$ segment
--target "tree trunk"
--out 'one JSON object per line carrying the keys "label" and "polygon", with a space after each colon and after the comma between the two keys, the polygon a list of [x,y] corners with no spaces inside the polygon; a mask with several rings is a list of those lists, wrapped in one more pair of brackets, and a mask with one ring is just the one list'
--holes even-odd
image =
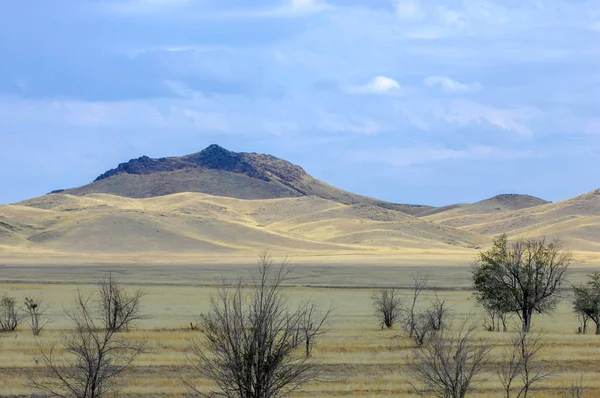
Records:
{"label": "tree trunk", "polygon": [[530,331],[531,325],[532,309],[524,309],[522,315],[522,331],[526,333]]}
{"label": "tree trunk", "polygon": [[307,359],[310,355],[310,338],[307,338],[306,341],[306,357]]}
{"label": "tree trunk", "polygon": [[596,325],[595,334],[598,335],[600,334],[600,321],[596,323]]}

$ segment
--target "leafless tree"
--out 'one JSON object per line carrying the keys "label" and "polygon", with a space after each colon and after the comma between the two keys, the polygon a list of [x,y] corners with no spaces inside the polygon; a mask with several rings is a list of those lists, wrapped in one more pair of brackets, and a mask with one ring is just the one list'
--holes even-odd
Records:
{"label": "leafless tree", "polygon": [[412,337],[417,347],[422,347],[428,339],[433,337],[433,335],[441,331],[446,327],[449,311],[446,305],[445,301],[441,300],[436,293],[435,299],[430,301],[430,306],[424,310],[418,311],[410,308],[406,310],[410,315],[403,326],[406,333],[410,336],[410,332],[412,329]]}
{"label": "leafless tree", "polygon": [[285,396],[316,376],[317,369],[307,357],[294,348],[293,340],[304,321],[312,321],[312,326],[305,328],[314,338],[327,316],[316,317],[316,308],[309,304],[308,309],[313,311],[308,315],[306,305],[293,310],[282,291],[282,286],[290,271],[285,262],[279,267],[274,266],[271,257],[265,252],[259,258],[258,276],[246,287],[241,280],[235,287],[222,286],[215,297],[211,298],[209,313],[202,314],[200,326],[205,338],[192,340],[188,357],[193,372],[214,381],[218,385],[218,390],[208,393],[201,392],[190,381],[186,381],[192,396],[272,398]]}
{"label": "leafless tree", "polygon": [[564,398],[584,398],[585,396],[585,391],[586,389],[583,384],[583,375],[581,375],[578,379],[574,380],[571,385],[566,390],[563,395]]}
{"label": "leafless tree", "polygon": [[435,299],[431,301],[430,307],[426,310],[425,315],[433,331],[439,331],[443,329],[447,325],[445,325],[448,315],[448,309],[444,300],[443,302],[436,293]]}
{"label": "leafless tree", "polygon": [[106,276],[98,279],[97,283],[99,291],[99,309],[102,315],[105,328],[116,332],[128,329],[131,323],[138,320],[144,319],[147,316],[141,312],[141,301],[145,294],[142,290],[136,290],[130,293],[109,272]]}
{"label": "leafless tree", "polygon": [[502,326],[502,331],[506,332],[508,328],[506,327],[508,326],[507,322],[510,318],[510,314],[498,310],[493,308],[484,307],[485,312],[485,316],[483,324],[483,328],[489,332],[500,331]]}
{"label": "leafless tree", "polygon": [[404,315],[403,326],[405,330],[409,337],[413,337],[415,330],[416,326],[422,326],[422,321],[417,311],[417,305],[419,297],[422,292],[426,287],[428,283],[428,277],[424,277],[417,274],[413,279],[412,291],[412,295],[410,303],[408,307],[404,309]]}
{"label": "leafless tree", "polygon": [[425,311],[424,313],[416,314],[412,329],[413,331],[412,339],[413,339],[417,347],[423,347],[427,341],[427,339],[435,333],[428,315]]}
{"label": "leafless tree", "polygon": [[10,297],[5,295],[0,300],[0,331],[2,332],[15,331],[21,323],[24,318],[24,315],[19,307],[17,307],[16,301],[14,297]]}
{"label": "leafless tree", "polygon": [[401,314],[402,307],[402,301],[399,295],[399,290],[393,287],[387,287],[379,290],[373,293],[371,297],[375,310],[375,314],[379,321],[381,329],[386,328],[392,328]]}
{"label": "leafless tree", "polygon": [[25,308],[31,320],[31,329],[34,336],[38,336],[43,328],[51,321],[45,318],[45,314],[49,307],[49,305],[45,303],[40,299],[38,299],[27,297],[25,300]]}
{"label": "leafless tree", "polygon": [[67,311],[67,316],[75,328],[61,335],[59,346],[53,345],[47,347],[38,341],[40,353],[39,362],[47,368],[47,375],[42,377],[34,375],[30,378],[30,383],[33,388],[45,396],[67,398],[100,398],[110,396],[118,396],[118,378],[129,368],[132,363],[144,350],[145,342],[141,341],[129,341],[119,338],[115,330],[104,328],[102,316],[93,313],[93,307],[90,297],[85,297],[79,292],[73,309]]}
{"label": "leafless tree", "polygon": [[305,346],[305,357],[310,357],[312,351],[312,347],[316,341],[316,337],[326,332],[323,327],[330,316],[332,311],[332,307],[329,307],[325,313],[321,313],[317,304],[311,301],[307,301],[300,309],[301,317],[298,326],[300,336]]}
{"label": "leafless tree", "polygon": [[[497,371],[500,380],[503,387],[506,398],[510,398],[514,390],[516,393],[515,398],[527,397],[532,385],[552,375],[547,369],[544,363],[540,361],[539,354],[544,346],[542,338],[539,334],[533,334],[520,330],[510,339],[506,350],[498,366]],[[518,379],[520,380],[519,386],[514,386]]]}
{"label": "leafless tree", "polygon": [[481,375],[486,365],[491,346],[474,338],[474,326],[466,327],[462,326],[458,331],[452,333],[445,329],[435,334],[433,338],[420,349],[416,351],[409,370],[413,377],[421,383],[420,388],[415,387],[415,391],[421,396],[445,398],[463,398],[479,383],[483,381]]}
{"label": "leafless tree", "polygon": [[565,281],[565,274],[571,261],[571,253],[562,249],[561,243],[557,241],[547,243],[544,238],[534,239],[519,239],[509,243],[506,234],[495,238],[493,247],[487,251],[480,253],[480,259],[473,269],[473,281],[476,292],[475,297],[480,304],[496,309],[503,313],[516,313],[522,321],[522,329],[526,332],[530,330],[533,313],[548,313],[554,310],[560,296],[560,290]]}

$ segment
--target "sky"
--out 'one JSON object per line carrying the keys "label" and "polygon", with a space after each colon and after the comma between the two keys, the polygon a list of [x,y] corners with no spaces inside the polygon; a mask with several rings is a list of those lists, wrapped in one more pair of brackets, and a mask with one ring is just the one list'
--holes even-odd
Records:
{"label": "sky", "polygon": [[308,173],[340,188],[394,202],[436,205],[476,201],[502,193],[525,193],[555,201],[600,188],[600,3],[596,0],[55,0],[0,1],[0,203],[11,203],[59,189],[83,185],[122,162],[144,155],[155,157],[186,155],[214,143],[234,151],[269,153],[302,166]]}

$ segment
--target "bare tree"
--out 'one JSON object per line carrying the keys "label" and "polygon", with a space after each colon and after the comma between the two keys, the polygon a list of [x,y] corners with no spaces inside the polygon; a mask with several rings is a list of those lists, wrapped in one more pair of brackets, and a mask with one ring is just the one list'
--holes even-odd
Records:
{"label": "bare tree", "polygon": [[0,300],[0,331],[3,332],[12,331],[16,330],[21,323],[24,318],[24,316],[21,311],[17,306],[16,301],[14,297],[10,297],[5,295]]}
{"label": "bare tree", "polygon": [[30,378],[30,385],[45,396],[67,398],[100,398],[110,396],[118,396],[118,378],[129,368],[132,363],[144,350],[145,342],[135,341],[127,341],[118,337],[115,330],[101,327],[98,323],[103,323],[104,319],[93,313],[93,308],[90,297],[84,297],[79,292],[73,309],[66,312],[74,327],[73,331],[62,333],[58,349],[55,344],[47,347],[38,342],[38,347],[40,351],[40,361],[47,369],[49,375],[39,378],[34,376]]}
{"label": "bare tree", "polygon": [[[316,317],[316,308],[311,305],[292,309],[282,291],[282,285],[290,273],[285,262],[279,267],[274,267],[271,257],[264,252],[259,258],[258,276],[246,287],[241,280],[235,287],[222,286],[217,295],[211,298],[210,311],[201,317],[201,329],[205,336],[204,340],[192,340],[188,357],[193,372],[214,381],[219,389],[208,394],[200,391],[190,382],[186,382],[193,396],[206,396],[268,398],[285,396],[316,376],[317,369],[309,359],[294,348],[293,339],[305,320],[313,325],[306,328],[313,339],[327,316]],[[312,314],[307,314],[307,310],[313,310]]]}
{"label": "bare tree", "polygon": [[[426,287],[428,283],[428,277],[423,277],[417,274],[413,279],[412,291],[412,295],[410,305],[404,309],[404,321],[403,319],[404,328],[409,337],[413,337],[415,330],[416,326],[422,326],[422,322],[416,308],[420,295]],[[419,322],[421,325],[418,325]]]}
{"label": "bare tree", "polygon": [[568,387],[563,396],[566,398],[584,398],[585,396],[585,391],[586,389],[583,384],[583,375],[581,375],[578,379],[573,382],[569,388]]}
{"label": "bare tree", "polygon": [[507,331],[507,322],[510,318],[510,314],[499,310],[492,307],[484,306],[485,316],[483,326],[485,330],[492,332],[496,331],[500,331],[500,327],[502,326],[502,331],[505,332]]}
{"label": "bare tree", "polygon": [[323,327],[330,316],[332,311],[332,307],[329,307],[327,311],[324,314],[320,313],[318,305],[310,300],[304,304],[300,309],[301,317],[298,326],[299,331],[305,346],[305,355],[307,358],[311,355],[312,347],[316,341],[316,337],[326,332]]}
{"label": "bare tree", "polygon": [[486,365],[491,346],[474,338],[474,326],[466,328],[464,326],[454,333],[450,333],[447,329],[438,333],[426,344],[419,350],[415,350],[414,357],[410,367],[410,371],[413,377],[421,382],[421,389],[414,386],[416,392],[421,396],[445,398],[463,398],[479,383],[483,381],[480,377]]}
{"label": "bare tree", "polygon": [[[520,330],[514,337],[510,339],[507,348],[501,361],[497,368],[497,372],[505,393],[505,398],[510,398],[514,390],[516,393],[515,398],[527,397],[532,385],[552,375],[547,371],[546,366],[539,359],[539,354],[544,346],[542,339],[540,335],[536,335]],[[520,378],[520,386],[515,386],[516,380]]]}
{"label": "bare tree", "polygon": [[427,341],[427,339],[435,333],[428,315],[425,311],[425,313],[416,314],[414,322],[412,328],[413,333],[412,337],[417,347],[423,347]]}
{"label": "bare tree", "polygon": [[31,322],[31,329],[34,336],[38,336],[43,328],[51,321],[45,318],[45,314],[49,307],[49,305],[45,303],[40,299],[38,299],[27,297],[25,300],[25,308],[30,318]]}
{"label": "bare tree", "polygon": [[425,313],[425,315],[430,326],[433,331],[439,331],[443,329],[446,325],[446,321],[448,316],[448,309],[444,301],[442,301],[436,292],[435,299],[431,301],[431,304],[429,308]]}
{"label": "bare tree", "polygon": [[142,290],[136,290],[130,293],[112,276],[110,272],[106,276],[98,279],[97,283],[99,291],[99,310],[102,315],[105,328],[116,332],[128,329],[131,323],[138,320],[144,319],[147,316],[141,312],[141,300],[145,294]]}
{"label": "bare tree", "polygon": [[381,329],[386,328],[392,328],[400,316],[402,308],[401,309],[402,301],[400,297],[398,289],[391,287],[387,287],[379,290],[373,293],[371,297],[375,310],[375,314],[379,321]]}
{"label": "bare tree", "polygon": [[571,253],[562,249],[560,242],[556,241],[547,243],[544,238],[536,239],[519,239],[513,242],[508,242],[506,235],[495,238],[493,247],[487,251],[480,253],[480,258],[473,270],[473,279],[477,301],[484,306],[491,306],[503,313],[516,313],[522,321],[522,329],[526,332],[530,330],[533,313],[548,313],[555,309],[559,297],[560,290],[564,282],[564,277],[571,260]]}

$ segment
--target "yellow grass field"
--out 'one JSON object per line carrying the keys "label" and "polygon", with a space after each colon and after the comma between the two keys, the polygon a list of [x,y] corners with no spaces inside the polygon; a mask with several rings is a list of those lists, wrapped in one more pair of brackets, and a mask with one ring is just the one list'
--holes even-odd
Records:
{"label": "yellow grass field", "polygon": [[[303,387],[293,396],[412,396],[407,366],[414,348],[412,341],[397,331],[380,331],[373,316],[370,297],[374,287],[390,285],[407,287],[416,272],[430,277],[430,286],[444,287],[436,293],[449,304],[456,323],[475,322],[481,326],[481,316],[469,292],[469,268],[454,266],[403,266],[369,267],[364,265],[330,266],[305,264],[297,266],[285,291],[292,303],[311,298],[325,307],[332,303],[335,311],[327,327],[328,333],[320,337],[313,351],[313,360],[322,371],[320,379]],[[253,266],[224,264],[218,266],[85,266],[5,266],[0,268],[0,293],[15,296],[20,302],[27,296],[41,297],[52,304],[50,314],[53,321],[42,334],[41,341],[47,344],[56,341],[61,331],[69,326],[63,314],[63,307],[69,307],[77,291],[92,292],[94,278],[111,269],[124,284],[143,288],[146,293],[142,306],[149,318],[139,322],[133,330],[123,335],[127,338],[148,340],[149,351],[138,359],[123,381],[123,397],[179,397],[186,392],[182,378],[193,378],[186,368],[186,347],[190,338],[202,335],[189,330],[189,322],[207,308],[210,295],[223,276],[228,282],[252,271]],[[533,329],[542,333],[547,344],[542,356],[555,375],[540,384],[534,393],[536,397],[562,397],[566,389],[582,375],[588,397],[600,396],[600,360],[600,336],[575,334],[578,323],[570,308],[570,292],[566,292],[565,298],[552,316],[535,316]],[[31,392],[27,385],[27,373],[43,371],[35,362],[37,355],[36,343],[25,322],[18,332],[7,334],[0,341],[0,397],[28,396]],[[484,382],[476,387],[475,396],[500,397],[499,384],[494,372],[494,365],[490,365]],[[495,345],[491,358],[495,357],[510,334],[485,332],[479,325],[476,336]],[[569,276],[571,283],[579,283],[591,269],[580,267],[572,270]],[[422,300],[424,305],[433,297],[434,291],[426,291]],[[196,383],[203,388],[211,387],[207,380],[195,379]]]}

